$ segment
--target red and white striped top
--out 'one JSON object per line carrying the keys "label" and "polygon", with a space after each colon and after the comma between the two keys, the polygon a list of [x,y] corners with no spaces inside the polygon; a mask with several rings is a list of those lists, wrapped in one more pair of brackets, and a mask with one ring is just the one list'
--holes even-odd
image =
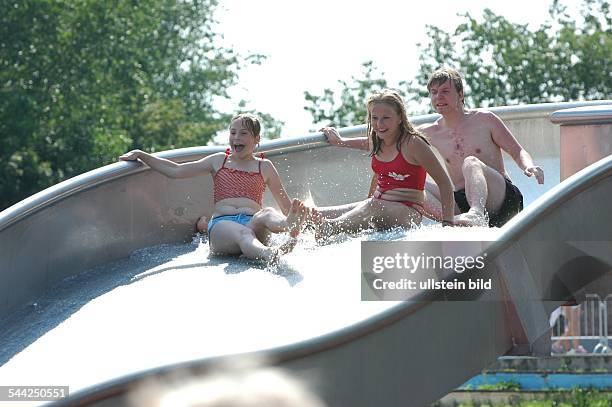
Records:
{"label": "red and white striped top", "polygon": [[263,160],[259,160],[259,172],[250,172],[224,167],[230,152],[226,150],[226,155],[222,166],[215,174],[213,178],[214,184],[214,202],[216,203],[221,200],[229,198],[247,198],[257,202],[261,207],[263,200],[263,195],[266,187],[264,179],[261,173],[261,164]]}

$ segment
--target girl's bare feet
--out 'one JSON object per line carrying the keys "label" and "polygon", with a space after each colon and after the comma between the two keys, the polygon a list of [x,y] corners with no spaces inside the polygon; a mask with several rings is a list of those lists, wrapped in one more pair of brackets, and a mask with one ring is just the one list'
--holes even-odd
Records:
{"label": "girl's bare feet", "polygon": [[315,207],[310,207],[306,206],[306,218],[305,223],[306,221],[307,226],[314,226],[320,223],[324,220],[324,217],[319,210]]}
{"label": "girl's bare feet", "polygon": [[275,265],[280,259],[281,256],[292,251],[295,247],[297,243],[297,237],[301,230],[303,224],[306,218],[307,212],[306,208],[302,202],[296,199],[293,199],[287,218],[287,222],[289,227],[289,236],[288,240],[277,248],[273,253],[269,259],[268,262]]}
{"label": "girl's bare feet", "polygon": [[327,220],[321,213],[320,211],[313,207],[306,207],[306,220],[307,226],[313,227],[315,232],[315,239],[317,242],[321,241],[325,241],[332,233]]}
{"label": "girl's bare feet", "polygon": [[294,238],[298,236],[301,230],[303,224],[306,219],[307,212],[306,207],[299,199],[293,199],[286,221],[288,225],[289,231],[289,235]]}

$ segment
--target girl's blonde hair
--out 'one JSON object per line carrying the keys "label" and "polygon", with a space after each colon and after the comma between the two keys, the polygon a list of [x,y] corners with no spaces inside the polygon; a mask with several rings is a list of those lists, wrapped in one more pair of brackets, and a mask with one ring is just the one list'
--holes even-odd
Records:
{"label": "girl's blonde hair", "polygon": [[425,142],[430,145],[429,141],[422,133],[415,129],[411,122],[408,119],[403,99],[397,90],[390,89],[386,89],[376,92],[369,97],[366,105],[368,114],[367,121],[367,132],[368,136],[371,140],[372,148],[369,156],[373,156],[379,152],[381,148],[382,142],[372,127],[371,120],[371,108],[378,103],[384,103],[392,107],[399,116],[401,121],[400,126],[400,133],[396,145],[397,150],[400,151],[402,142],[407,139],[413,136],[419,137]]}

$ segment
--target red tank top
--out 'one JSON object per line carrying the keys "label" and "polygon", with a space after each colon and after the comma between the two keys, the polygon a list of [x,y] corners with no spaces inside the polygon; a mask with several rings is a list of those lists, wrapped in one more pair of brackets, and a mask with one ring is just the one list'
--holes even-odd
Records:
{"label": "red tank top", "polygon": [[389,162],[382,161],[376,158],[376,156],[372,156],[371,166],[377,177],[377,184],[381,193],[397,188],[408,188],[418,190],[423,190],[427,173],[424,167],[408,163],[399,151],[395,158]]}
{"label": "red tank top", "polygon": [[266,185],[261,171],[261,164],[262,160],[259,160],[259,172],[250,172],[224,167],[230,152],[227,151],[221,168],[216,172],[213,178],[214,190],[214,203],[227,198],[247,198],[256,202],[261,206],[263,201],[263,197]]}

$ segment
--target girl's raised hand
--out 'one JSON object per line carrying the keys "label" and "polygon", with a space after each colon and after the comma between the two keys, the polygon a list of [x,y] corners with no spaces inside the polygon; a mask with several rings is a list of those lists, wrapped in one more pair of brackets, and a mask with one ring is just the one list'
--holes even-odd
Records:
{"label": "girl's raised hand", "polygon": [[344,144],[342,138],[336,128],[330,127],[325,127],[319,130],[323,132],[323,133],[327,139],[327,140],[331,145],[340,146]]}

